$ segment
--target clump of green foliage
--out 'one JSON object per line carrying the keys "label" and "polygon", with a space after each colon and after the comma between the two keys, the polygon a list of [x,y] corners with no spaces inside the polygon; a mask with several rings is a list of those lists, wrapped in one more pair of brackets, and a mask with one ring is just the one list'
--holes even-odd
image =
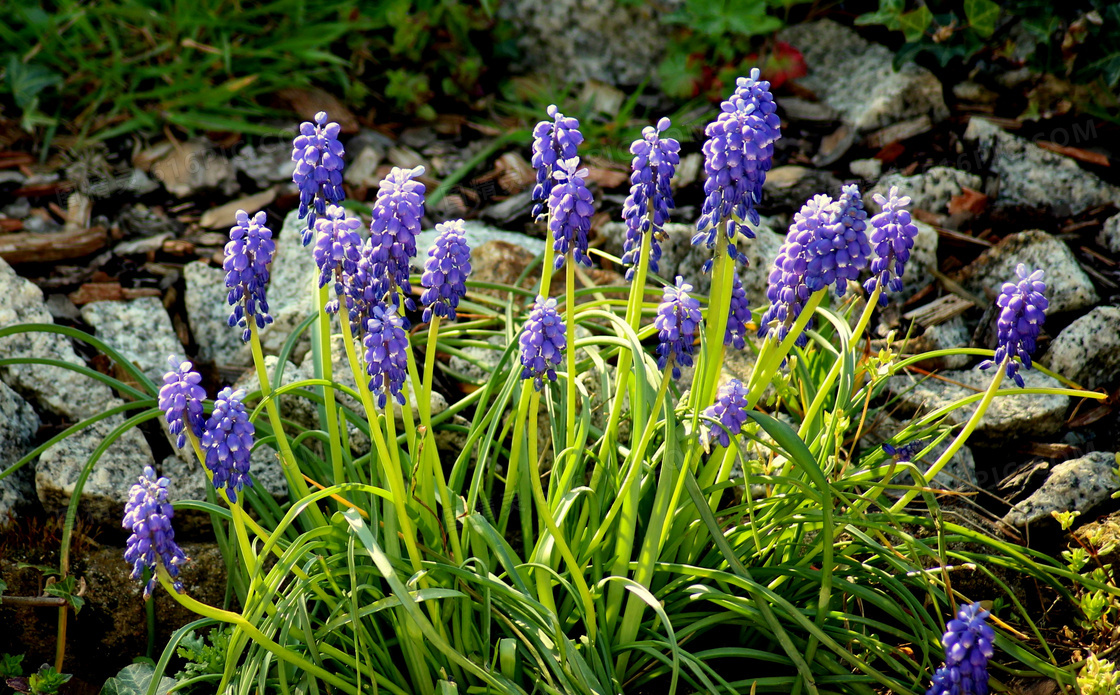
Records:
{"label": "clump of green foliage", "polygon": [[1082,695],[1110,695],[1120,691],[1120,674],[1113,663],[1106,659],[1099,659],[1094,655],[1090,655],[1078,675],[1077,683]]}

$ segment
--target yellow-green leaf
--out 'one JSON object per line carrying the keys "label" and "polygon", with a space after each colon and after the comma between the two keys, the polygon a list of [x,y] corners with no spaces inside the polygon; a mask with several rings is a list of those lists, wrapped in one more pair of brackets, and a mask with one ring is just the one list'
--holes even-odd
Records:
{"label": "yellow-green leaf", "polygon": [[923,5],[912,11],[904,13],[899,16],[899,24],[907,42],[915,42],[921,39],[932,21],[932,14],[928,7]]}
{"label": "yellow-green leaf", "polygon": [[964,11],[972,29],[983,37],[987,37],[994,33],[1000,10],[999,5],[991,0],[964,0]]}

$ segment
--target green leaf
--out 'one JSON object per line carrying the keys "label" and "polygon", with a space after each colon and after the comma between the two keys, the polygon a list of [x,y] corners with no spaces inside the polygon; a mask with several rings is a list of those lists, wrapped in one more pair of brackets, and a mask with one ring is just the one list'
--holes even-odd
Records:
{"label": "green leaf", "polygon": [[[144,695],[149,689],[155,669],[150,663],[133,663],[123,668],[115,677],[108,679],[100,691],[100,695]],[[156,690],[157,695],[166,695],[175,685],[175,680],[163,676],[159,681]]]}
{"label": "green leaf", "polygon": [[965,14],[973,30],[984,37],[991,36],[995,30],[995,26],[1000,13],[1000,6],[991,0],[965,0],[964,5]]}
{"label": "green leaf", "polygon": [[900,30],[901,28],[899,19],[903,12],[904,6],[904,0],[880,0],[879,8],[876,12],[866,13],[860,16],[855,19],[855,24],[860,25],[873,25],[877,24],[882,25],[891,30]]}
{"label": "green leaf", "polygon": [[44,589],[45,593],[61,598],[67,601],[77,614],[84,605],[85,599],[77,595],[78,589],[78,583],[74,576],[69,576],[52,584],[47,585]]}
{"label": "green leaf", "polygon": [[915,10],[901,14],[899,17],[899,23],[907,42],[915,42],[921,40],[932,21],[932,14],[928,7],[923,5]]}
{"label": "green leaf", "polygon": [[4,580],[0,579],[0,603],[2,603],[2,597],[7,589],[7,585]]}
{"label": "green leaf", "polygon": [[0,677],[7,678],[23,676],[22,662],[25,655],[14,655],[6,653],[0,655]]}
{"label": "green leaf", "polygon": [[658,66],[658,74],[661,81],[661,88],[669,96],[680,98],[690,98],[694,96],[701,73],[699,66],[690,65],[689,56],[682,50],[671,50]]}
{"label": "green leaf", "polygon": [[62,76],[43,66],[35,63],[24,63],[13,53],[8,59],[6,82],[13,96],[17,106],[22,110],[27,110],[42,91],[48,87],[62,85]]}

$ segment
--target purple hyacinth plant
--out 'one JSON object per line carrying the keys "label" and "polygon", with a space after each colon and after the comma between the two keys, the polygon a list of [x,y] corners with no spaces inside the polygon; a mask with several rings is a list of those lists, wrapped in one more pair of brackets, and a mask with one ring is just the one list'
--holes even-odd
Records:
{"label": "purple hyacinth plant", "polygon": [[1045,318],[1045,311],[1048,307],[1048,301],[1044,295],[1047,286],[1043,280],[1044,271],[1040,269],[1031,272],[1022,264],[1018,264],[1016,271],[1018,282],[1004,284],[997,300],[1000,312],[997,324],[997,347],[993,360],[986,360],[979,365],[983,370],[1006,362],[1006,375],[1014,380],[1018,386],[1025,387],[1025,382],[1019,373],[1020,363],[1013,358],[1018,357],[1027,370],[1032,368],[1031,356],[1035,349],[1038,336]]}
{"label": "purple hyacinth plant", "polygon": [[122,523],[123,527],[132,532],[127,540],[124,558],[133,568],[130,578],[141,581],[145,567],[152,571],[152,578],[144,585],[144,597],[149,599],[155,586],[157,567],[161,565],[173,581],[173,587],[178,593],[183,591],[182,582],[178,579],[181,566],[189,560],[175,541],[172,525],[173,509],[168,499],[170,481],[165,477],[157,477],[152,467],[146,466],[143,474],[131,488]]}
{"label": "purple hyacinth plant", "polygon": [[700,301],[690,294],[694,287],[685,282],[681,276],[677,276],[675,285],[665,286],[662,302],[658,308],[654,324],[658,331],[658,367],[663,370],[671,363],[673,379],[679,379],[681,374],[680,366],[691,366],[693,362],[694,341],[701,320]]}
{"label": "purple hyacinth plant", "polygon": [[176,446],[181,449],[186,445],[186,433],[188,429],[197,436],[201,436],[203,429],[203,402],[206,397],[205,390],[200,386],[201,376],[193,367],[191,362],[172,355],[167,359],[170,370],[165,374],[158,398],[158,407],[164,414],[172,435],[177,437]]}
{"label": "purple hyacinth plant", "polygon": [[369,377],[369,390],[377,395],[377,407],[384,408],[389,395],[402,405],[406,404],[403,389],[408,367],[407,352],[410,348],[407,336],[403,326],[403,318],[390,306],[383,304],[376,304],[371,308],[363,341],[366,348],[366,366]]}
{"label": "purple hyacinth plant", "polygon": [[425,185],[416,179],[425,173],[424,167],[420,166],[411,169],[393,168],[387,177],[380,182],[377,197],[373,207],[368,243],[372,265],[369,279],[375,283],[379,299],[398,307],[401,299],[398,289],[403,292],[406,308],[415,309],[409,280],[410,262],[417,254],[415,239],[421,228],[421,220],[424,214]]}
{"label": "purple hyacinth plant", "polygon": [[705,409],[702,414],[706,417],[715,420],[704,434],[706,442],[714,441],[725,447],[730,446],[730,437],[740,434],[747,419],[747,404],[748,389],[742,382],[736,379],[732,379],[720,387],[714,404]]}
{"label": "purple hyacinth plant", "polygon": [[807,247],[808,269],[807,280],[809,291],[814,292],[834,282],[837,293],[842,296],[846,291],[848,280],[857,281],[861,271],[867,266],[871,250],[866,233],[866,214],[858,187],[854,184],[843,187],[841,198],[831,204],[831,215],[823,215],[813,221],[816,225],[814,238]]}
{"label": "purple hyacinth plant", "polygon": [[227,324],[231,327],[239,326],[243,329],[242,340],[249,343],[251,332],[248,321],[255,321],[257,328],[262,329],[273,321],[269,311],[265,290],[270,278],[269,266],[275,253],[275,243],[272,237],[272,232],[267,226],[267,214],[261,210],[250,219],[246,211],[238,210],[235,216],[236,224],[230,229],[230,241],[226,244],[223,268],[227,271],[226,285],[229,289],[227,300],[233,308]]}
{"label": "purple hyacinth plant", "polygon": [[641,138],[632,143],[630,151],[633,155],[630,193],[623,205],[623,217],[627,229],[621,261],[628,266],[625,279],[632,280],[640,258],[643,235],[651,234],[649,267],[652,272],[658,272],[658,262],[661,256],[660,242],[664,234],[663,227],[669,220],[669,211],[675,207],[671,185],[671,180],[680,161],[680,143],[672,138],[662,138],[660,134],[670,127],[670,120],[662,117],[655,127],[649,126],[643,129]]}
{"label": "purple hyacinth plant", "polygon": [[896,186],[892,186],[887,197],[877,194],[872,197],[881,208],[881,212],[871,218],[870,242],[876,255],[870,262],[872,277],[863,285],[868,294],[873,293],[876,287],[882,287],[878,302],[882,307],[888,303],[887,292],[900,292],[903,288],[902,278],[918,233],[910,214],[905,208],[912,201],[908,196],[900,196]]}
{"label": "purple hyacinth plant", "polygon": [[[362,240],[358,230],[362,222],[356,217],[347,214],[341,206],[332,205],[327,208],[325,216],[316,220],[315,227],[317,237],[313,251],[313,257],[320,271],[319,280],[319,287],[324,287],[333,277],[335,284],[336,296],[342,296],[343,291],[343,275],[356,273]],[[337,313],[339,306],[338,299],[328,301],[325,308],[328,313]]]}
{"label": "purple hyacinth plant", "polygon": [[734,274],[724,345],[732,345],[737,349],[744,349],[746,345],[747,325],[751,319],[751,313],[749,307],[749,300],[738,273]]}
{"label": "purple hyacinth plant", "polygon": [[555,298],[545,299],[539,295],[523,328],[519,339],[522,367],[521,379],[533,378],[535,387],[539,392],[543,387],[543,380],[556,381],[555,368],[561,364],[566,346],[565,324],[557,311]]}
{"label": "purple hyacinth plant", "polygon": [[324,215],[328,204],[340,204],[345,198],[342,175],[344,149],[338,138],[340,127],[338,123],[328,122],[327,112],[317,112],[313,122],[305,122],[301,124],[299,133],[293,141],[292,161],[297,163],[292,177],[300,193],[299,219],[308,218],[303,230],[302,244],[310,244],[317,217]]}
{"label": "purple hyacinth plant", "polygon": [[538,221],[542,218],[551,195],[557,163],[576,157],[578,147],[583,140],[577,119],[564,116],[555,105],[550,105],[546,111],[551,120],[543,120],[536,125],[533,131],[532,164],[536,172],[536,184],[532,192],[533,207],[531,212],[533,219]]}
{"label": "purple hyacinth plant", "polygon": [[942,639],[945,649],[945,662],[935,673],[926,695],[987,695],[989,691],[988,684],[988,661],[994,654],[995,632],[986,621],[990,614],[977,603],[961,605],[955,619],[949,621]]}
{"label": "purple hyacinth plant", "polygon": [[591,261],[587,254],[589,233],[593,211],[593,198],[584,180],[588,173],[588,169],[579,169],[579,158],[576,157],[556,162],[554,176],[556,181],[551,190],[549,201],[549,225],[554,241],[553,247],[556,254],[554,265],[555,269],[561,268],[565,261],[565,254],[571,249],[575,261],[587,267],[591,267]]}
{"label": "purple hyacinth plant", "polygon": [[903,445],[895,446],[889,443],[882,444],[881,448],[897,462],[909,462],[926,447],[927,441],[923,439],[918,439]]}
{"label": "purple hyacinth plant", "polygon": [[238,491],[253,484],[249,475],[251,452],[254,443],[255,429],[242,401],[246,394],[243,389],[234,390],[228,387],[220,391],[214,403],[214,409],[206,423],[201,442],[206,458],[205,463],[213,475],[212,483],[217,491],[224,488],[230,502],[237,502]]}
{"label": "purple hyacinth plant", "polygon": [[424,290],[420,301],[425,307],[422,319],[425,323],[431,321],[433,314],[454,321],[459,302],[466,294],[466,280],[471,271],[470,249],[467,243],[462,219],[436,224],[437,237],[429,249],[421,280]]}

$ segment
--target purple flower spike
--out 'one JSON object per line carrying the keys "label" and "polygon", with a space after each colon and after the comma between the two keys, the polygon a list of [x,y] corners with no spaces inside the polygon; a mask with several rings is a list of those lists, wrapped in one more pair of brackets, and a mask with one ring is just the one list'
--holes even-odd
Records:
{"label": "purple flower spike", "polygon": [[373,217],[370,227],[370,237],[367,243],[371,250],[371,278],[376,284],[380,299],[399,307],[400,299],[397,288],[404,293],[406,308],[415,309],[411,296],[411,286],[409,281],[410,261],[416,254],[415,236],[420,232],[421,220],[424,214],[424,184],[414,179],[424,174],[424,167],[419,166],[410,170],[394,167],[386,178],[380,182],[376,201],[373,207]]}
{"label": "purple flower spike", "polygon": [[213,484],[216,490],[224,488],[231,502],[236,502],[238,491],[253,484],[249,475],[251,451],[254,443],[255,428],[251,422],[242,400],[246,394],[243,389],[234,390],[228,387],[218,393],[211,416],[207,421],[201,443],[206,452],[206,466],[213,474]]}
{"label": "purple flower spike", "polygon": [[724,344],[733,346],[737,349],[744,349],[746,344],[747,324],[751,319],[751,315],[749,307],[749,300],[743,287],[738,273],[735,272],[729,308],[729,312]]}
{"label": "purple flower spike", "polygon": [[945,662],[935,673],[927,695],[988,695],[988,661],[994,654],[995,632],[985,621],[991,613],[982,609],[979,603],[961,605],[956,617],[948,623],[942,641],[945,647]]}
{"label": "purple flower spike", "polygon": [[714,441],[725,447],[730,446],[730,436],[738,435],[742,430],[747,418],[747,400],[748,390],[744,384],[735,378],[720,387],[715,403],[704,410],[702,414],[706,417],[716,420],[718,424],[712,424],[710,428],[705,435],[707,441]]}
{"label": "purple flower spike", "polygon": [[144,599],[150,598],[156,582],[157,563],[162,565],[173,580],[173,588],[181,593],[184,587],[179,579],[180,567],[189,560],[174,539],[174,531],[171,524],[173,509],[168,500],[169,480],[165,477],[157,477],[152,467],[147,466],[137,484],[132,486],[126,506],[122,526],[132,532],[127,540],[124,558],[133,568],[131,579],[141,580],[145,568],[151,569],[152,578],[144,587]]}
{"label": "purple flower spike", "polygon": [[901,462],[909,462],[926,447],[927,441],[923,439],[919,439],[897,447],[888,443],[882,444],[882,450],[889,455],[896,461]]}
{"label": "purple flower spike", "polygon": [[197,436],[201,436],[203,431],[203,402],[206,397],[205,391],[200,385],[201,377],[190,361],[170,355],[168,362],[170,369],[164,376],[164,383],[159,392],[158,406],[164,414],[172,435],[177,435],[177,447],[181,449],[185,446],[187,438],[185,432],[188,427]]}
{"label": "purple flower spike", "polygon": [[982,370],[1001,364],[1010,356],[1006,366],[1006,375],[1011,378],[1021,387],[1025,387],[1025,382],[1019,372],[1020,364],[1013,359],[1017,355],[1025,368],[1032,369],[1031,356],[1035,349],[1037,338],[1044,320],[1048,302],[1044,295],[1046,288],[1043,278],[1044,272],[1041,268],[1030,273],[1023,264],[1018,264],[1016,271],[1018,283],[1004,283],[996,304],[1002,308],[997,322],[998,332],[998,345],[993,360],[987,360],[978,365]]}
{"label": "purple flower spike", "polygon": [[556,105],[550,105],[546,112],[552,120],[543,120],[536,125],[533,131],[532,164],[536,171],[536,184],[532,192],[533,208],[531,213],[534,220],[540,220],[550,199],[556,168],[558,162],[576,157],[578,145],[582,143],[583,139],[577,119],[565,116],[557,110]]}
{"label": "purple flower spike", "polygon": [[293,141],[292,161],[297,163],[292,177],[300,192],[299,219],[307,218],[307,225],[303,230],[302,244],[310,244],[317,217],[325,214],[327,205],[341,203],[345,198],[342,182],[344,148],[338,139],[340,128],[338,123],[327,123],[327,112],[318,112],[314,118],[314,122],[303,122],[300,127],[300,133]]}
{"label": "purple flower spike", "polygon": [[672,363],[672,374],[674,379],[679,379],[681,374],[680,366],[691,366],[693,362],[694,339],[701,320],[700,301],[689,294],[693,289],[692,285],[684,282],[683,277],[677,276],[675,286],[665,286],[663,300],[659,307],[654,324],[658,331],[658,369],[665,369],[668,364]]}
{"label": "purple flower spike", "polygon": [[866,215],[858,187],[853,184],[844,187],[841,198],[831,205],[831,214],[813,222],[818,225],[815,230],[815,238],[808,244],[808,286],[810,291],[815,291],[834,282],[838,296],[844,294],[849,280],[858,280],[860,273],[867,265],[871,250],[866,233]]}
{"label": "purple flower spike", "polygon": [[251,333],[247,320],[254,320],[259,330],[272,323],[265,292],[270,276],[269,266],[275,252],[275,243],[272,237],[272,232],[266,225],[268,216],[261,210],[251,220],[245,211],[238,210],[235,217],[237,223],[230,231],[230,240],[226,245],[223,267],[227,272],[228,302],[233,308],[228,323],[229,327],[239,326],[243,328],[242,340],[249,343]]}
{"label": "purple flower spike", "polygon": [[382,304],[372,306],[366,325],[364,341],[370,391],[377,394],[377,407],[384,408],[387,401],[387,395],[391,395],[400,405],[405,405],[405,397],[402,391],[407,373],[407,352],[410,348],[407,336],[403,327],[403,319],[392,307]]}
{"label": "purple flower spike", "polygon": [[883,287],[878,303],[884,307],[888,302],[887,292],[900,292],[903,288],[902,279],[906,263],[909,259],[918,233],[917,227],[913,224],[909,211],[904,209],[912,200],[906,196],[899,196],[897,187],[892,186],[887,198],[875,193],[874,199],[883,210],[871,219],[870,242],[877,256],[870,263],[872,276],[863,286],[870,295],[877,285]]}
{"label": "purple flower spike", "polygon": [[566,346],[565,324],[557,311],[555,298],[545,299],[539,295],[522,330],[519,341],[523,368],[521,378],[526,379],[533,378],[535,387],[539,392],[543,387],[543,377],[551,381],[556,381],[555,368],[561,364]]}
{"label": "purple flower spike", "polygon": [[463,220],[454,220],[436,224],[437,238],[429,249],[421,282],[425,289],[420,300],[425,307],[422,320],[430,322],[433,314],[454,321],[459,302],[466,294],[465,282],[471,271],[470,249],[466,241]]}
{"label": "purple flower spike", "polygon": [[593,213],[593,198],[584,181],[589,170],[579,168],[579,158],[575,157],[557,162],[554,176],[557,182],[551,190],[549,201],[549,226],[554,238],[555,269],[561,268],[565,261],[565,255],[571,248],[575,261],[587,267],[591,267],[591,261],[587,254],[589,230]]}
{"label": "purple flower spike", "polygon": [[680,159],[680,143],[673,138],[661,138],[660,133],[670,128],[670,120],[662,117],[655,128],[648,126],[642,130],[642,138],[634,141],[629,151],[633,154],[630,194],[624,203],[623,214],[627,229],[621,262],[629,266],[626,272],[626,280],[632,280],[639,258],[643,234],[652,234],[649,267],[656,274],[661,253],[660,242],[664,233],[663,226],[669,221],[669,210],[675,207],[670,183]]}
{"label": "purple flower spike", "polygon": [[[317,220],[315,224],[317,238],[313,252],[313,256],[320,270],[319,287],[324,286],[334,277],[336,295],[342,295],[343,291],[342,279],[344,274],[356,272],[362,240],[358,230],[362,222],[356,217],[348,215],[341,206],[331,205],[326,212],[326,216]],[[339,302],[335,299],[327,303],[326,311],[332,314],[338,312]]]}

